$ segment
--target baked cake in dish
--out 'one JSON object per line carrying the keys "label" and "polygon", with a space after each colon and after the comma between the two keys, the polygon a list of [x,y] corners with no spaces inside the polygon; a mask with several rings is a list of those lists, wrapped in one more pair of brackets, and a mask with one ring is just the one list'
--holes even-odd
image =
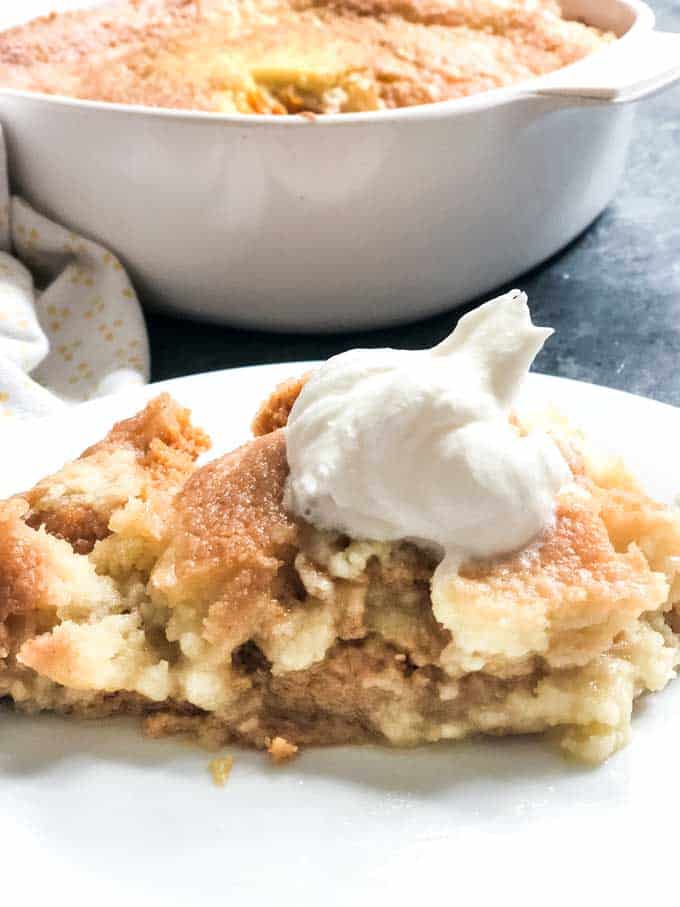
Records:
{"label": "baked cake in dish", "polygon": [[[377,741],[398,746],[484,734],[555,732],[565,750],[584,760],[602,761],[628,738],[633,703],[643,692],[661,690],[675,673],[680,647],[680,520],[677,513],[649,499],[619,461],[592,454],[583,438],[553,414],[540,419],[567,462],[573,480],[557,498],[554,525],[520,553],[462,564],[437,590],[431,585],[437,558],[414,542],[376,542],[318,528],[291,514],[283,502],[287,477],[286,424],[303,379],[279,387],[255,416],[253,441],[198,469],[193,461],[209,444],[185,411],[165,394],[152,401],[138,416],[116,425],[103,441],[26,493],[0,504],[0,694],[26,713],[46,709],[85,717],[127,712],[143,715],[148,734],[189,733],[212,745],[233,741],[288,756],[300,745]],[[519,432],[532,427],[514,420]]]}
{"label": "baked cake in dish", "polygon": [[0,34],[0,86],[116,103],[232,113],[329,113],[367,111],[437,102],[516,83],[559,69],[607,45],[615,36],[564,17],[556,0],[200,0],[118,0],[95,8],[45,17]]}

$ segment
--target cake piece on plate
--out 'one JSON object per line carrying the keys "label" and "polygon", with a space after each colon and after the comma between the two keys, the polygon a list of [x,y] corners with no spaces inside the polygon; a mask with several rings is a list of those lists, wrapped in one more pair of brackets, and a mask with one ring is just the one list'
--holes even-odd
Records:
{"label": "cake piece on plate", "polygon": [[523,296],[513,293],[464,317],[451,337],[433,351],[352,351],[275,390],[255,416],[255,437],[239,449],[198,469],[193,461],[207,446],[206,437],[168,397],[160,397],[134,418],[115,426],[105,440],[28,492],[0,504],[0,693],[20,708],[99,716],[121,711],[142,714],[149,734],[189,733],[212,745],[232,741],[291,755],[299,745],[374,741],[403,746],[476,734],[536,733],[555,729],[563,748],[582,759],[600,762],[628,739],[633,702],[642,692],[661,690],[678,665],[680,520],[676,512],[648,498],[619,460],[592,453],[586,440],[554,413],[533,418],[515,410],[517,388],[547,333],[532,326]]}

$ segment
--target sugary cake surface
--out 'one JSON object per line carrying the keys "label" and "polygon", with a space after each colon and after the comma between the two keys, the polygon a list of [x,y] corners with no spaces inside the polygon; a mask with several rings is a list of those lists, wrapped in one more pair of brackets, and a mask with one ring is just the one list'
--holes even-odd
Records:
{"label": "sugary cake surface", "polygon": [[546,423],[570,463],[575,482],[559,497],[555,527],[514,557],[466,564],[456,574],[432,581],[436,564],[430,555],[407,543],[379,543],[322,532],[293,518],[282,505],[287,469],[284,425],[302,381],[290,381],[276,390],[256,415],[253,442],[197,470],[194,461],[208,441],[170,397],[157,398],[139,415],[116,426],[102,442],[27,493],[0,504],[0,694],[27,711],[46,709],[89,716],[125,711],[144,715],[149,734],[188,732],[213,745],[232,740],[268,749],[276,759],[293,753],[298,745],[378,740],[401,746],[470,735],[536,732],[557,728],[563,747],[583,759],[599,762],[628,739],[633,702],[643,692],[663,689],[678,665],[680,519],[677,513],[647,498],[618,461],[590,457],[583,439],[555,418]]}
{"label": "sugary cake surface", "polygon": [[201,0],[118,0],[93,9],[46,17],[0,34],[0,85],[117,103],[241,113],[350,112],[409,106],[460,97],[521,81],[561,68],[605,46],[614,36],[563,17],[556,0]]}

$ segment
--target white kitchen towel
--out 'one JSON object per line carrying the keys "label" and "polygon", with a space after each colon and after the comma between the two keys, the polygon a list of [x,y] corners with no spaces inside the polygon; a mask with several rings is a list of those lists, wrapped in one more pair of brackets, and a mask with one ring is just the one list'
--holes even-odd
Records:
{"label": "white kitchen towel", "polygon": [[4,144],[0,130],[0,428],[13,418],[54,413],[67,405],[109,394],[128,386],[145,384],[149,379],[149,350],[145,324],[137,296],[119,260],[103,247],[76,234],[34,211],[22,198],[10,197]]}

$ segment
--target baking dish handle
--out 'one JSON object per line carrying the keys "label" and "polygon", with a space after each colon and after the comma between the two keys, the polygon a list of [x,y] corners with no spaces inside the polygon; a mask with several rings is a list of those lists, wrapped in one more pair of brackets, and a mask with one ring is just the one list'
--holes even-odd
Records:
{"label": "baking dish handle", "polygon": [[609,48],[573,65],[542,78],[533,93],[542,96],[552,96],[575,101],[597,100],[612,103],[621,103],[635,101],[662,90],[680,79],[680,34],[653,30],[620,41]]}

